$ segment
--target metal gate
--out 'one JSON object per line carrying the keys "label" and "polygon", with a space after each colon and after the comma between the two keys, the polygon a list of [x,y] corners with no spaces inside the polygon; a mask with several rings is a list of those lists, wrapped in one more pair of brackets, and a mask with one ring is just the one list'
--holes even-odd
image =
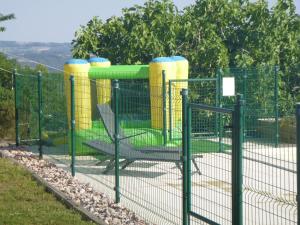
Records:
{"label": "metal gate", "polygon": [[[187,90],[183,89],[181,94],[183,98],[182,102],[183,108],[183,210],[183,224],[228,224],[243,225],[242,188],[242,153],[243,131],[243,106],[244,102],[241,95],[237,96],[236,103],[233,109],[228,109],[196,103],[189,103]],[[208,133],[212,124],[202,119],[210,117],[220,119],[222,118],[224,128],[222,146],[223,150],[221,153],[218,147],[219,138],[205,135],[203,132],[199,134],[199,125],[202,130],[205,126]],[[198,148],[202,148],[201,153],[205,159],[201,160],[200,170],[202,175],[192,174],[191,163],[193,159],[192,155],[197,154]]]}

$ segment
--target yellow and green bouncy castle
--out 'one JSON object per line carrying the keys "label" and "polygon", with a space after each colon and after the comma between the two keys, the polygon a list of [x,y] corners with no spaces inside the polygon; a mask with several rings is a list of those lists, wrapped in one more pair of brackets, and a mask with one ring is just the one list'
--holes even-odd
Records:
{"label": "yellow and green bouncy castle", "polygon": [[[70,76],[73,75],[75,80],[74,82],[75,86],[75,125],[77,130],[87,129],[91,128],[92,124],[91,115],[91,98],[90,80],[88,76],[90,65],[87,60],[77,59],[71,59],[66,62],[64,66],[64,72],[65,88],[67,100],[67,108],[68,122],[70,119],[71,102],[70,99]],[[71,125],[69,121],[69,126]]]}
{"label": "yellow and green bouncy castle", "polygon": [[[111,80],[109,79],[97,79],[96,82],[97,101],[98,104],[102,104],[109,103],[111,99]],[[107,68],[111,66],[111,62],[108,59],[99,57],[92,57],[94,58],[91,58],[87,61],[90,63],[91,67],[103,68]]]}
{"label": "yellow and green bouncy castle", "polygon": [[[181,122],[182,114],[182,98],[180,93],[183,88],[186,89],[188,88],[188,83],[187,81],[184,81],[180,82],[173,82],[174,86],[172,90],[173,95],[172,98],[174,99],[175,103],[175,116],[174,120],[172,124],[174,126],[180,122]],[[188,60],[185,58],[181,56],[172,56],[171,58],[176,64],[176,80],[186,80],[188,79],[189,65]]]}
{"label": "yellow and green bouncy castle", "polygon": [[[170,79],[171,80],[176,79],[176,64],[171,58],[167,57],[161,57],[153,59],[150,63],[149,70],[149,80],[150,92],[151,114],[151,127],[153,128],[162,129],[164,124],[163,123],[163,80],[162,74],[165,70],[165,79],[167,85]],[[166,104],[166,111],[168,116],[169,110],[169,104]],[[169,117],[167,117],[166,123],[168,127],[169,122],[168,122]],[[166,87],[166,92],[168,92],[168,84]]]}
{"label": "yellow and green bouncy castle", "polygon": [[[111,99],[111,79],[149,79],[151,111],[151,128],[162,129],[164,125],[163,116],[163,71],[165,71],[166,93],[168,93],[169,84],[168,84],[169,80],[182,79],[188,79],[188,62],[184,57],[178,56],[171,57],[159,57],[152,60],[149,65],[113,65],[113,67],[108,59],[96,57],[89,59],[89,61],[80,59],[72,59],[66,62],[64,69],[67,101],[68,103],[68,118],[70,118],[70,83],[69,78],[71,74],[75,76],[75,113],[76,129],[90,129],[92,125],[91,98],[91,94],[90,79],[96,79],[97,99],[97,104],[102,104],[109,103]],[[169,108],[169,97],[167,94],[166,105],[166,111],[167,115],[171,112],[174,119],[173,127],[177,122],[181,121],[181,99],[180,92],[182,88],[187,88],[187,82],[176,82],[173,96],[169,96],[173,99],[171,108]],[[169,116],[166,116],[166,123],[169,129]]]}

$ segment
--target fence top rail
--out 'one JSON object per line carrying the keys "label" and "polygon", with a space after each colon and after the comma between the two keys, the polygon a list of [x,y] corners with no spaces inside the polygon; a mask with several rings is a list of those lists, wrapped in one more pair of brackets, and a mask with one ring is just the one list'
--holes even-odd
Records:
{"label": "fence top rail", "polygon": [[191,103],[188,105],[192,108],[196,108],[198,109],[210,111],[220,113],[232,114],[233,112],[233,110],[231,109],[217,107],[203,104],[197,103]]}
{"label": "fence top rail", "polygon": [[11,73],[12,75],[13,72],[5,69],[1,67],[0,66],[0,71],[5,71],[3,72]]}
{"label": "fence top rail", "polygon": [[34,75],[28,74],[24,75],[26,74],[15,73],[16,76],[19,76],[29,78],[33,78],[37,79],[38,77],[38,75]]}
{"label": "fence top rail", "polygon": [[193,78],[191,79],[172,79],[168,81],[171,82],[190,82],[205,81],[215,81],[218,79],[216,78]]}

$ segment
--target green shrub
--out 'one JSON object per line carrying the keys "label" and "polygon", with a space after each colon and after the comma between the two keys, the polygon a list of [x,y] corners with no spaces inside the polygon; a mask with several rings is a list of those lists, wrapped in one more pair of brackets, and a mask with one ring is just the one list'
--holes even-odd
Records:
{"label": "green shrub", "polygon": [[0,86],[0,138],[4,138],[11,139],[14,137],[15,116],[14,105],[14,95],[13,90],[9,89],[6,89]]}
{"label": "green shrub", "polygon": [[296,143],[296,121],[294,117],[285,117],[280,120],[280,141],[284,143]]}

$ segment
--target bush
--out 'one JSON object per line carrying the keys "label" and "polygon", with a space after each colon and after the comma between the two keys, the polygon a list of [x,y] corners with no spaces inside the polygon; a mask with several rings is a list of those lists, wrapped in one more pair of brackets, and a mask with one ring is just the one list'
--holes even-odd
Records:
{"label": "bush", "polygon": [[285,117],[280,120],[280,141],[284,143],[291,143],[295,144],[296,142],[296,121],[294,117]]}
{"label": "bush", "polygon": [[0,86],[0,138],[12,139],[14,136],[15,117],[14,104],[14,95],[13,90],[9,89],[6,89]]}

